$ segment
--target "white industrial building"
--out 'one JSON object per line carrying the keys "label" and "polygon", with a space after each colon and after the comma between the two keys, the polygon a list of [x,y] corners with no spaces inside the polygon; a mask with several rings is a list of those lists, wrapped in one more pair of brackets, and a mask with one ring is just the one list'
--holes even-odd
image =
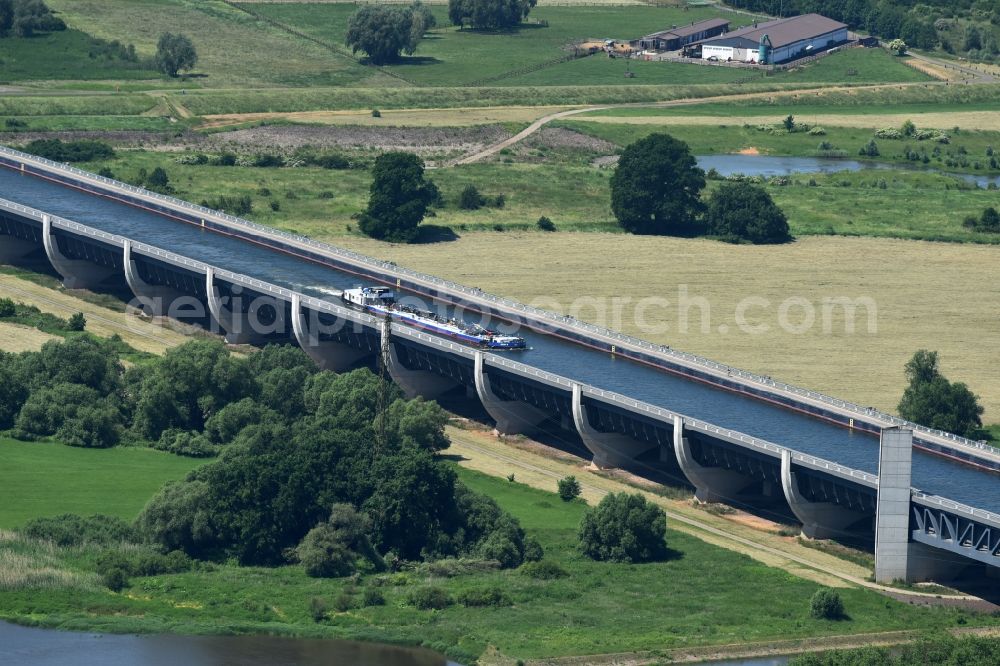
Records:
{"label": "white industrial building", "polygon": [[701,41],[701,59],[769,64],[781,63],[819,52],[848,41],[848,30],[847,25],[817,14],[808,14],[756,24],[736,30],[719,37]]}

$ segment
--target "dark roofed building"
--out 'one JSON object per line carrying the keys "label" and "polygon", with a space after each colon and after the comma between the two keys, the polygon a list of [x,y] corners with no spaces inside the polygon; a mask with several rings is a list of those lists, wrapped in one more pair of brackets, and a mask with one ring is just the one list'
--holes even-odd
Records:
{"label": "dark roofed building", "polygon": [[808,14],[756,24],[730,32],[719,38],[701,40],[702,58],[746,62],[758,62],[760,45],[765,36],[769,42],[767,63],[780,63],[820,51],[848,40],[847,25],[817,14]]}
{"label": "dark roofed building", "polygon": [[630,40],[630,46],[637,50],[643,50],[668,51],[677,50],[693,42],[721,35],[727,32],[730,22],[724,19],[708,19],[685,26],[676,27],[648,35],[636,40]]}

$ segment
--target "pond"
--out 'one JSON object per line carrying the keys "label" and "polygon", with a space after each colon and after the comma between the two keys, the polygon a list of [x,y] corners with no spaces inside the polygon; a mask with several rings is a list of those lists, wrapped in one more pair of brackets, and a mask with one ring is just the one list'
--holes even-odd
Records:
{"label": "pond", "polygon": [[1000,186],[1000,175],[958,174],[915,165],[875,162],[846,159],[810,157],[793,157],[762,155],[727,154],[723,155],[702,155],[696,157],[699,166],[706,171],[713,168],[723,176],[738,174],[750,176],[786,176],[794,174],[853,172],[864,170],[896,170],[944,174],[986,188],[991,183]]}
{"label": "pond", "polygon": [[325,666],[329,665],[372,666],[460,666],[429,650],[380,644],[328,639],[311,639],[268,636],[209,636],[104,634],[91,632],[72,632],[26,627],[0,622],[0,664],[17,664],[27,666],[77,666],[82,663],[92,663],[104,666],[216,666],[220,664],[239,664],[243,666]]}

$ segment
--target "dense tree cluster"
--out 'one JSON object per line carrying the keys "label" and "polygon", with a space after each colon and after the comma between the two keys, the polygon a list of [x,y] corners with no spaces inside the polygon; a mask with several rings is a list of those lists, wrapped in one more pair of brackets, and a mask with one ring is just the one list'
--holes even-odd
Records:
{"label": "dense tree cluster", "polygon": [[[708,234],[730,242],[781,243],[791,240],[787,218],[765,190],[757,185],[742,180],[722,185],[705,204],[700,197],[706,184],[706,174],[699,168],[686,143],[666,134],[654,133],[629,145],[623,152],[611,180],[611,207],[620,225],[630,233],[689,237]],[[784,121],[785,130],[793,131],[797,126],[790,114]]]}
{"label": "dense tree cluster", "polygon": [[397,151],[384,153],[376,159],[372,172],[373,179],[367,209],[359,216],[359,226],[362,232],[374,238],[394,242],[413,242],[418,236],[418,226],[425,216],[430,205],[441,197],[436,184],[424,178],[424,163],[419,157],[411,153]]}
{"label": "dense tree cluster", "polygon": [[642,494],[612,493],[605,496],[598,505],[587,512],[580,525],[579,532],[580,546],[585,555],[596,560],[636,563],[663,560],[668,553],[665,537],[666,524],[665,513],[661,508],[647,501]]}
{"label": "dense tree cluster", "polygon": [[59,139],[37,139],[30,142],[23,147],[24,151],[44,158],[59,162],[82,162],[113,159],[116,153],[110,145],[102,141],[85,139],[65,142]]}
{"label": "dense tree cluster", "polygon": [[454,25],[467,26],[479,30],[495,30],[512,28],[520,24],[528,15],[531,9],[536,6],[538,0],[449,0],[448,6],[449,18]]}
{"label": "dense tree cluster", "polygon": [[11,35],[22,37],[30,37],[39,32],[49,32],[66,30],[66,24],[52,12],[42,0],[0,0],[0,37]]}
{"label": "dense tree cluster", "polygon": [[[433,452],[448,444],[444,434],[445,414],[435,403],[403,400],[394,388],[386,418],[386,442],[376,450],[375,425],[379,380],[365,369],[341,375],[315,371],[296,378],[298,364],[272,362],[270,377],[260,385],[274,387],[272,398],[260,393],[256,399],[275,410],[264,419],[249,418],[246,402],[205,419],[205,394],[199,389],[188,391],[181,402],[189,408],[185,413],[170,412],[167,422],[188,416],[208,422],[207,433],[240,431],[218,461],[200,468],[182,482],[167,485],[146,507],[137,522],[140,532],[166,550],[181,550],[194,557],[234,557],[243,563],[276,564],[297,556],[312,575],[341,575],[358,567],[381,568],[383,558],[410,560],[464,555],[498,561],[503,566],[517,566],[536,549],[516,520],[489,498],[472,492],[456,480],[455,473],[436,459]],[[227,391],[247,380],[231,367],[217,365],[210,374]],[[283,353],[270,352],[288,361]]]}
{"label": "dense tree cluster", "polygon": [[994,207],[989,207],[983,210],[981,216],[967,216],[963,222],[963,226],[973,230],[988,233],[1000,233],[1000,212]]}
{"label": "dense tree cluster", "polygon": [[924,426],[972,437],[982,427],[981,416],[984,411],[977,398],[965,384],[960,382],[952,383],[939,372],[937,351],[918,350],[904,368],[909,383],[898,406],[899,413],[904,418]]}
{"label": "dense tree cluster", "polygon": [[374,65],[383,65],[399,59],[401,53],[413,54],[426,31],[435,26],[436,20],[430,10],[419,2],[410,6],[374,5],[366,5],[359,8],[349,19],[345,42],[355,53],[363,51]]}

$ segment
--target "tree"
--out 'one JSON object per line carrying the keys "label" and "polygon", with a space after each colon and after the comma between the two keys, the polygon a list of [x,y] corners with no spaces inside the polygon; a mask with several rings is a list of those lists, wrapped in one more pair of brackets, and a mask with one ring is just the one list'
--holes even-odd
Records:
{"label": "tree", "polygon": [[358,512],[349,504],[340,503],[334,505],[329,519],[309,531],[296,549],[296,554],[306,570],[306,574],[312,577],[342,577],[355,572],[357,558],[365,558],[377,569],[384,569],[384,564],[372,546],[368,535],[371,530],[371,519],[366,515]]}
{"label": "tree", "polygon": [[558,480],[558,493],[561,499],[567,502],[571,501],[580,495],[581,491],[581,487],[579,482],[576,477],[571,475]]}
{"label": "tree", "polygon": [[841,597],[836,591],[824,588],[816,591],[810,601],[810,616],[815,619],[836,620],[844,617],[844,606]]}
{"label": "tree", "polygon": [[158,192],[165,193],[170,192],[171,188],[169,182],[169,176],[163,168],[158,166],[150,173],[146,180],[146,185],[147,189]]}
{"label": "tree", "polygon": [[889,50],[894,52],[897,56],[901,56],[905,55],[908,49],[908,45],[901,39],[897,38],[890,41],[887,46],[888,46]]}
{"label": "tree", "polygon": [[963,48],[965,51],[980,50],[982,47],[982,42],[981,35],[975,24],[969,24],[966,29],[965,34]]}
{"label": "tree", "polygon": [[704,172],[698,168],[687,144],[668,135],[656,133],[632,143],[623,152],[611,181],[611,207],[620,225],[630,233],[689,236],[701,231],[697,218],[703,207],[699,195],[705,184]]}
{"label": "tree", "polygon": [[484,205],[485,199],[478,190],[475,185],[469,184],[461,192],[458,203],[460,209],[467,210],[476,210]]}
{"label": "tree", "polygon": [[491,30],[510,29],[520,24],[528,15],[531,9],[536,6],[538,0],[449,0],[449,18],[454,25],[463,26],[468,25],[474,29],[481,30]]}
{"label": "tree", "polygon": [[793,131],[795,127],[794,116],[790,114],[783,119],[782,123],[785,130],[789,132]]}
{"label": "tree", "polygon": [[171,77],[177,77],[180,71],[192,69],[197,62],[198,58],[194,45],[188,37],[182,34],[175,34],[167,32],[162,34],[158,41],[155,59],[156,66],[159,71]]}
{"label": "tree", "polygon": [[585,514],[579,529],[580,546],[584,554],[592,559],[619,562],[639,563],[664,559],[668,553],[665,541],[666,520],[664,510],[648,501],[641,494],[613,493],[605,496],[598,505]]}
{"label": "tree", "polygon": [[83,313],[76,313],[71,315],[67,322],[67,329],[70,331],[84,331],[87,323]]}
{"label": "tree", "polygon": [[49,32],[66,30],[66,25],[62,20],[55,16],[42,0],[0,0],[0,38],[12,32],[19,37],[31,37],[37,32]]}
{"label": "tree", "polygon": [[964,383],[951,383],[939,372],[937,352],[918,350],[904,368],[909,383],[898,406],[899,414],[906,419],[933,428],[971,437],[982,426],[981,417],[983,410],[976,397]]}
{"label": "tree", "polygon": [[708,232],[724,239],[742,240],[757,244],[783,243],[791,239],[786,216],[763,187],[747,182],[735,182],[722,184],[712,195],[707,206],[706,217]]}
{"label": "tree", "polygon": [[413,242],[417,237],[419,223],[423,220],[428,208],[440,195],[434,183],[424,178],[424,163],[418,156],[403,152],[388,152],[376,157],[368,206],[360,216],[359,227],[363,233],[374,238],[394,242]]}
{"label": "tree", "polygon": [[358,9],[349,19],[345,42],[355,53],[362,51],[367,54],[370,61],[376,65],[382,65],[397,60],[402,52],[409,54],[414,53],[427,27],[424,9],[410,7],[379,5],[366,5]]}

